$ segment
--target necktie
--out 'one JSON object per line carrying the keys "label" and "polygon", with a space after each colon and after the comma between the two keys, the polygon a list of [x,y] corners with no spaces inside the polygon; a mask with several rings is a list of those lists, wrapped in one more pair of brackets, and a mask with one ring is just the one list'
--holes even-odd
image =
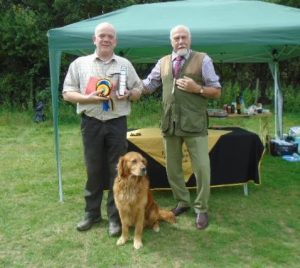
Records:
{"label": "necktie", "polygon": [[181,56],[177,56],[175,60],[174,72],[174,76],[176,79],[179,77],[180,69],[181,71],[182,60],[185,58]]}

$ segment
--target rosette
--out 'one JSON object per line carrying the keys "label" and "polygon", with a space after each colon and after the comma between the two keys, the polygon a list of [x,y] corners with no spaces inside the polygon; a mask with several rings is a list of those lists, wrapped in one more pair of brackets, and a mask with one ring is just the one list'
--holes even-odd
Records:
{"label": "rosette", "polygon": [[105,97],[109,96],[112,88],[112,84],[110,80],[106,78],[102,79],[101,79],[97,82],[96,87],[96,91],[99,92],[98,96]]}

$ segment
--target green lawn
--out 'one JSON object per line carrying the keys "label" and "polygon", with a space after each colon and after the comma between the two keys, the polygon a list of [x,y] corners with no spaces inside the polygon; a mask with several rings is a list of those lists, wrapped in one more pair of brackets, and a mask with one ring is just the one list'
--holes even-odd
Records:
{"label": "green lawn", "polygon": [[[178,218],[178,223],[172,225],[162,222],[159,234],[147,228],[144,233],[144,246],[140,251],[133,250],[132,241],[121,247],[115,246],[117,238],[108,237],[106,210],[104,205],[102,212],[104,221],[87,232],[81,233],[74,228],[82,216],[84,207],[83,192],[85,181],[85,171],[83,161],[81,140],[78,121],[65,113],[61,115],[60,128],[64,202],[59,202],[52,121],[48,118],[46,122],[39,124],[33,123],[31,114],[0,111],[0,171],[0,267],[189,267],[299,267],[300,263],[300,162],[293,163],[265,154],[261,164],[261,186],[249,184],[249,196],[245,197],[241,186],[213,188],[210,201],[210,214],[211,220],[209,228],[204,231],[198,231],[194,226],[194,215],[192,211]],[[130,117],[129,127],[158,126],[159,115],[147,107],[134,106],[135,117]],[[238,125],[258,132],[258,120],[247,119],[234,121],[215,119],[210,124],[226,125],[230,124]],[[161,207],[172,208],[175,204],[170,191],[154,191],[155,198]],[[298,114],[285,115],[285,131],[291,126],[300,125]],[[270,117],[270,133],[275,125]]]}

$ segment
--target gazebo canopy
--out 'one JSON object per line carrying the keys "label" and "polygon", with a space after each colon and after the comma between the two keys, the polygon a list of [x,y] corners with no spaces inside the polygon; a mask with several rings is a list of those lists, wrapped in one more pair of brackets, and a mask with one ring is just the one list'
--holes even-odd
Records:
{"label": "gazebo canopy", "polygon": [[102,22],[108,21],[116,27],[118,34],[118,46],[116,53],[120,52],[134,62],[153,62],[170,51],[169,32],[172,27],[178,24],[184,24],[190,27],[192,34],[192,49],[204,51],[211,55],[215,62],[272,62],[276,51],[278,60],[283,60],[300,55],[300,9],[253,0],[186,0],[151,4],[134,5],[106,14],[49,31],[49,49],[66,53],[77,54],[84,54],[93,50],[94,46],[91,40],[96,25]]}
{"label": "gazebo canopy", "polygon": [[[261,62],[269,63],[274,79],[275,103],[276,135],[282,136],[282,101],[278,78],[278,62],[287,59],[300,56],[300,9],[288,7],[256,0],[185,0],[159,3],[135,5],[59,28],[51,29],[48,33],[52,99],[58,176],[60,184],[60,196],[62,201],[62,188],[60,150],[58,130],[58,91],[61,53],[68,53],[79,55],[90,53],[95,49],[92,40],[95,26],[102,22],[110,22],[116,27],[118,36],[118,46],[115,52],[124,56],[136,63],[147,63],[154,62],[171,51],[169,36],[170,29],[174,26],[180,24],[188,25],[192,34],[192,49],[207,52],[215,62],[238,62],[242,63]],[[226,76],[221,79],[226,80]]]}

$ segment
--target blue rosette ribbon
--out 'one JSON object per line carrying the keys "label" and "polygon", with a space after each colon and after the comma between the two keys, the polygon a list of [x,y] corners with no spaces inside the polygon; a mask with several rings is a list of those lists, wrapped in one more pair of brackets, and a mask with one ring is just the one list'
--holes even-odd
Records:
{"label": "blue rosette ribbon", "polygon": [[[112,88],[112,84],[110,80],[106,78],[102,79],[100,79],[97,83],[96,88],[97,92],[99,92],[98,96],[104,97],[108,97],[110,94]],[[112,100],[105,100],[102,105],[103,111],[109,111],[112,106],[112,110],[113,109],[113,105]],[[111,106],[110,104],[111,101]]]}

